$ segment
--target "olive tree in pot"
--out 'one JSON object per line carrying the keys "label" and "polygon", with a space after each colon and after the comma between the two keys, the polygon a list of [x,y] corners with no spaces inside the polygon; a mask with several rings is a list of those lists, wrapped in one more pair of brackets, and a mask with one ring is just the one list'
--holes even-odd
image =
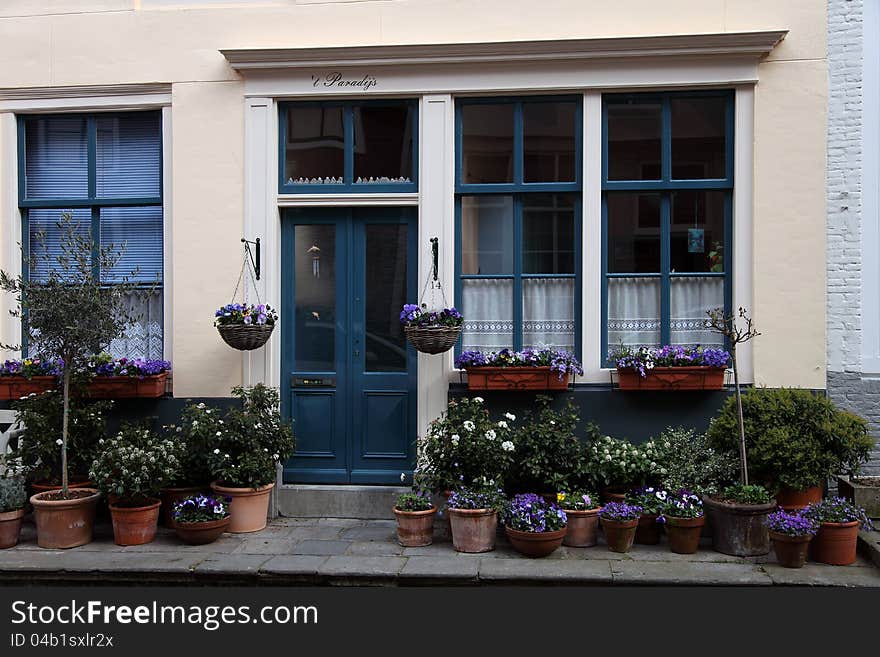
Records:
{"label": "olive tree in pot", "polygon": [[[133,288],[128,275],[114,276],[113,285],[102,281],[99,272],[118,272],[123,252],[111,244],[103,245],[92,239],[90,230],[80,226],[70,212],[63,212],[57,224],[57,240],[53,237],[51,248],[45,234],[38,233],[32,240],[34,249],[22,256],[28,270],[17,276],[0,270],[0,289],[14,295],[18,306],[16,314],[23,317],[27,326],[31,350],[39,353],[42,358],[56,361],[62,387],[62,420],[60,434],[56,440],[61,456],[61,490],[38,493],[30,499],[35,509],[38,545],[48,548],[68,548],[91,542],[96,504],[100,494],[95,488],[71,488],[68,457],[70,430],[70,403],[74,373],[85,370],[90,358],[106,348],[135,318],[126,304],[128,294]],[[3,348],[15,350],[17,346],[3,344]]]}

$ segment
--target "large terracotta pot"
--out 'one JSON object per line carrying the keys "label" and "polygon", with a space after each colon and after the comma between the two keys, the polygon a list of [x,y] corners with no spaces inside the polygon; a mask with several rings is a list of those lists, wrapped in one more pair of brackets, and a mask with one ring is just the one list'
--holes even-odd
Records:
{"label": "large terracotta pot", "polygon": [[0,549],[4,549],[14,547],[18,543],[22,521],[24,514],[24,509],[0,513]]}
{"label": "large terracotta pot", "polygon": [[821,486],[815,486],[799,491],[786,487],[782,487],[775,495],[777,505],[787,511],[799,510],[805,508],[811,504],[821,502],[823,498],[823,490]]}
{"label": "large terracotta pot", "polygon": [[183,542],[192,545],[202,545],[211,543],[218,539],[228,527],[230,523],[230,516],[225,518],[211,521],[180,523],[175,523],[174,528],[177,535]]}
{"label": "large terracotta pot", "polygon": [[564,509],[568,519],[567,531],[563,540],[563,545],[574,547],[590,547],[595,546],[597,542],[599,521],[598,514],[601,508],[587,510],[572,510]]}
{"label": "large terracotta pot", "polygon": [[123,546],[148,544],[153,541],[156,535],[161,502],[159,499],[149,498],[151,502],[146,505],[138,507],[130,507],[118,506],[115,500],[111,500],[110,508],[115,544]]}
{"label": "large terracotta pot", "polygon": [[629,552],[632,546],[638,524],[638,518],[621,522],[600,518],[601,523],[609,550],[622,553]]}
{"label": "large terracotta pot", "polygon": [[[30,484],[33,494],[61,490],[63,485],[43,482],[34,482]],[[71,477],[67,487],[70,489],[93,488],[94,484],[85,477]]]}
{"label": "large terracotta pot", "polygon": [[561,546],[567,531],[566,526],[559,530],[543,532],[528,532],[516,530],[509,527],[505,527],[506,534],[511,544],[517,552],[531,558],[538,558],[548,556]]}
{"label": "large terracotta pot", "polygon": [[811,558],[816,561],[831,565],[850,565],[856,561],[859,521],[855,521],[847,523],[821,523],[818,531],[811,545]]}
{"label": "large terracotta pot", "polygon": [[171,487],[160,489],[161,509],[160,521],[162,525],[169,528],[174,528],[175,524],[172,515],[174,504],[187,498],[203,493],[207,492],[207,487],[203,486],[191,486],[187,487]]}
{"label": "large terracotta pot", "polygon": [[434,521],[437,510],[435,506],[428,510],[414,511],[408,511],[400,510],[395,506],[393,510],[397,520],[397,533],[399,545],[406,547],[419,547],[432,545]]}
{"label": "large terracotta pot", "polygon": [[666,523],[667,535],[671,551],[680,554],[693,554],[698,551],[702,528],[705,523],[705,517],[701,516],[697,518],[679,518],[667,516]]}
{"label": "large terracotta pot", "polygon": [[214,492],[231,498],[230,507],[230,523],[228,531],[234,533],[246,533],[260,531],[266,527],[268,514],[270,496],[274,483],[267,484],[256,489],[248,488],[234,488],[221,485],[217,482],[212,482],[211,487]]}
{"label": "large terracotta pot", "polygon": [[468,553],[479,553],[494,550],[496,539],[496,531],[498,523],[498,516],[496,511],[492,509],[450,509],[448,511],[450,521],[453,545],[456,551]]}
{"label": "large terracotta pot", "polygon": [[634,544],[655,545],[660,542],[661,530],[661,524],[657,522],[658,514],[642,514],[639,519],[634,539]]}
{"label": "large terracotta pot", "polygon": [[783,567],[792,568],[800,568],[805,564],[807,557],[808,549],[812,536],[810,535],[798,536],[791,536],[770,531],[769,534],[778,563]]}
{"label": "large terracotta pot", "polygon": [[704,510],[712,527],[713,548],[720,553],[736,556],[760,556],[768,553],[770,549],[769,535],[766,525],[766,518],[776,507],[776,502],[760,505],[751,505],[729,504],[703,496]]}
{"label": "large terracotta pot", "polygon": [[49,491],[36,494],[31,497],[30,501],[34,509],[37,533],[37,542],[40,547],[52,549],[63,549],[77,547],[91,542],[93,530],[96,506],[101,494],[95,488],[79,488],[70,493],[82,496],[64,500],[46,499],[57,494],[57,491]]}

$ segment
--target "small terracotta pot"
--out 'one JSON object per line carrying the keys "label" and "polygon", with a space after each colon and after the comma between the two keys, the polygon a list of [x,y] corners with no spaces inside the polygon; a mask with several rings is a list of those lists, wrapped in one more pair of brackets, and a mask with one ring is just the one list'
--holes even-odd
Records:
{"label": "small terracotta pot", "polygon": [[817,534],[811,544],[811,558],[816,561],[831,565],[850,565],[856,561],[858,535],[860,522],[856,521],[846,523],[821,523]]}
{"label": "small terracotta pot", "polygon": [[406,547],[419,547],[431,545],[433,540],[433,532],[434,520],[437,510],[435,506],[428,510],[416,511],[402,511],[395,506],[393,510],[397,520],[397,533],[399,545]]}
{"label": "small terracotta pot", "polygon": [[661,524],[657,522],[658,514],[643,514],[639,518],[634,540],[634,544],[655,545],[660,542],[661,530]]}
{"label": "small terracotta pot", "polygon": [[211,543],[217,540],[227,529],[230,523],[230,516],[225,518],[211,521],[180,523],[174,522],[174,528],[177,535],[183,542],[192,545],[202,545]]}
{"label": "small terracotta pot", "polygon": [[187,487],[171,487],[160,489],[161,509],[160,521],[163,526],[170,528],[174,528],[175,524],[172,516],[174,504],[185,499],[202,493],[206,493],[209,489],[204,486],[191,486]]}
{"label": "small terracotta pot", "polygon": [[609,486],[601,490],[601,496],[603,503],[606,504],[613,502],[624,502],[625,495],[630,489],[626,486]]}
{"label": "small terracotta pot", "polygon": [[214,481],[210,486],[214,492],[231,498],[230,509],[230,523],[228,531],[234,533],[246,533],[260,531],[266,527],[268,514],[269,503],[271,491],[275,484],[271,483],[256,489],[226,487]]}
{"label": "small terracotta pot", "polygon": [[799,491],[786,487],[782,487],[776,494],[775,498],[778,506],[787,511],[797,510],[805,508],[811,504],[821,502],[823,498],[823,490],[821,486],[814,486],[803,490]]}
{"label": "small terracotta pot", "polygon": [[544,532],[526,532],[513,529],[509,527],[505,527],[506,534],[511,544],[517,552],[531,558],[538,558],[548,556],[561,546],[567,531],[566,526],[559,530]]}
{"label": "small terracotta pot", "polygon": [[679,518],[666,516],[666,528],[670,548],[672,552],[680,554],[695,554],[698,550],[702,529],[705,523],[705,516],[701,516],[697,518]]}
{"label": "small terracotta pot", "polygon": [[96,506],[100,496],[100,492],[92,488],[81,488],[76,491],[87,495],[81,497],[65,500],[44,499],[57,491],[49,491],[36,494],[29,499],[34,508],[37,534],[37,542],[40,547],[52,549],[65,549],[80,546],[91,542],[92,538]]}
{"label": "small terracotta pot", "polygon": [[806,562],[810,541],[814,538],[810,535],[798,536],[791,536],[770,531],[769,534],[776,557],[779,565],[789,568],[802,568]]}
{"label": "small terracotta pot", "polygon": [[564,509],[568,519],[567,531],[563,540],[563,545],[574,547],[590,547],[595,546],[597,542],[599,522],[598,514],[602,507],[589,510],[572,510]]}
{"label": "small terracotta pot", "polygon": [[161,502],[159,499],[147,498],[152,500],[150,504],[138,507],[129,507],[117,506],[117,500],[111,500],[110,509],[115,543],[120,546],[139,545],[150,543],[155,539],[157,528]]}
{"label": "small terracotta pot", "polygon": [[450,509],[448,511],[450,521],[453,545],[456,551],[468,553],[479,553],[494,550],[496,539],[496,531],[498,523],[498,516],[496,511],[492,509]]}
{"label": "small terracotta pot", "polygon": [[13,547],[18,543],[22,521],[25,514],[24,509],[0,513],[0,549],[5,549]]}
{"label": "small terracotta pot", "polygon": [[609,550],[616,552],[624,553],[629,552],[632,546],[638,524],[638,518],[621,522],[600,518],[601,523]]}

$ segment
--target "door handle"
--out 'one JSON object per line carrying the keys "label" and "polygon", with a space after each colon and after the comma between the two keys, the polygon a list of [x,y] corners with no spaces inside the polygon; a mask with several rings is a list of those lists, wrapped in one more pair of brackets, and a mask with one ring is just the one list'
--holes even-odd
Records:
{"label": "door handle", "polygon": [[360,351],[359,349],[355,349],[354,352],[354,356],[357,357],[360,355]]}

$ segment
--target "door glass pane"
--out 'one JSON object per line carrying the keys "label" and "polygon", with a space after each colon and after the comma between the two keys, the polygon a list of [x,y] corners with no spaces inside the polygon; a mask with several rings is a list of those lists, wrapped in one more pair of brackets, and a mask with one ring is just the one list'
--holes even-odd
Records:
{"label": "door glass pane", "polygon": [[161,121],[159,112],[136,112],[122,115],[98,116],[96,120],[97,141],[96,162],[96,195],[101,198],[146,197],[158,197],[161,193]]}
{"label": "door glass pane", "polygon": [[622,103],[617,102],[606,105],[607,124],[608,180],[661,180],[661,102],[632,102]]}
{"label": "door glass pane", "polygon": [[522,221],[523,237],[523,269],[524,273],[547,274],[575,274],[574,254],[575,250],[574,199],[573,195],[557,194],[531,194],[523,197]]}
{"label": "door glass pane", "polygon": [[723,272],[725,264],[724,233],[724,202],[725,192],[717,191],[676,191],[671,194],[671,272]]}
{"label": "door glass pane", "polygon": [[474,105],[461,105],[462,121],[462,159],[461,182],[466,184],[487,183],[504,183],[513,181],[513,158],[514,106],[510,104],[496,104]]}
{"label": "door glass pane", "polygon": [[608,271],[614,273],[654,273],[660,271],[660,195],[655,193],[644,193],[616,192],[607,194]]}
{"label": "door glass pane", "polygon": [[659,346],[661,337],[660,326],[660,293],[661,287],[659,278],[624,277],[618,278],[607,278],[607,298],[608,308],[607,345],[609,354],[622,345],[631,347],[650,346]]}
{"label": "door glass pane", "polygon": [[336,292],[336,268],[335,225],[296,225],[294,229],[294,334],[295,370],[303,372],[335,372]]}
{"label": "door glass pane", "polygon": [[513,279],[462,279],[462,306],[461,311],[465,318],[462,334],[463,350],[491,351],[513,347]]}
{"label": "door glass pane", "polygon": [[290,105],[287,112],[287,137],[285,147],[285,179],[288,184],[342,184],[344,169],[344,142],[343,111],[341,107],[326,107]]}
{"label": "door glass pane", "polygon": [[727,99],[718,97],[707,97],[703,98],[671,98],[672,156],[672,179],[684,179],[725,178],[725,111]]}
{"label": "door glass pane", "polygon": [[513,274],[513,198],[509,196],[488,196],[472,197],[466,196],[461,199],[462,219],[461,224],[462,274]]}
{"label": "door glass pane", "polygon": [[573,102],[525,102],[523,109],[524,182],[575,182],[575,167],[576,145],[575,137],[577,104]]}
{"label": "door glass pane", "polygon": [[708,310],[724,307],[724,279],[720,277],[672,277],[670,284],[671,323],[670,330],[670,342],[674,344],[695,346],[699,345],[721,347],[725,342],[720,335],[706,328]]}
{"label": "door glass pane", "polygon": [[536,348],[550,346],[574,352],[575,325],[574,304],[576,287],[574,278],[541,278],[535,279],[523,278],[523,346]]}
{"label": "door glass pane", "polygon": [[77,115],[54,117],[35,117],[25,119],[25,156],[26,198],[31,199],[59,199],[84,198],[88,196],[87,122],[85,117]]}
{"label": "door glass pane", "polygon": [[412,183],[412,143],[413,139],[411,114],[412,108],[408,104],[398,106],[363,106],[354,108],[354,182],[370,184],[383,183]]}
{"label": "door glass pane", "polygon": [[407,226],[402,224],[366,224],[365,228],[366,240],[365,302],[364,306],[366,338],[365,349],[365,372],[405,372],[407,368],[405,336],[399,318],[400,309],[407,301],[406,279],[407,271]]}

